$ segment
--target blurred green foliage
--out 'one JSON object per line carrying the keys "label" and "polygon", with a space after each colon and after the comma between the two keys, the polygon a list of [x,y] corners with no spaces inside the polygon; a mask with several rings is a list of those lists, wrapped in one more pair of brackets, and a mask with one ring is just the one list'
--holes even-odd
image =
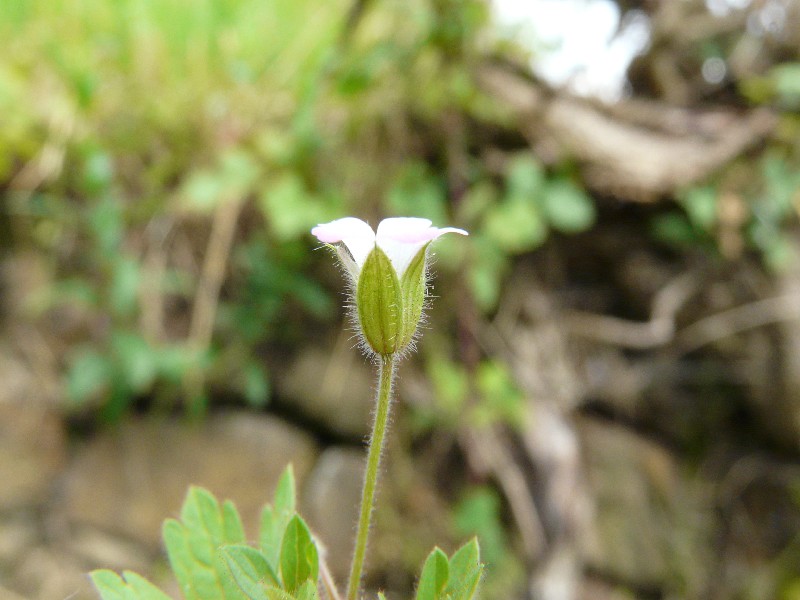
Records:
{"label": "blurred green foliage", "polygon": [[[756,251],[768,266],[776,270],[786,268],[796,259],[797,249],[793,242],[792,226],[796,223],[800,199],[800,173],[793,166],[792,160],[785,149],[777,147],[765,153],[755,165],[736,166],[718,180],[702,186],[686,190],[677,198],[681,210],[661,214],[653,221],[653,230],[656,237],[678,246],[717,249],[725,258],[736,259],[746,250]],[[758,174],[745,185],[733,187],[732,183],[746,176],[753,169]]]}
{"label": "blurred green foliage", "polygon": [[[66,392],[76,406],[101,407],[107,419],[118,419],[136,398],[147,397],[168,408],[177,402],[202,412],[211,387],[233,392],[256,406],[268,401],[271,385],[258,349],[270,344],[296,344],[309,322],[335,319],[337,298],[309,272],[318,261],[306,232],[317,223],[352,213],[375,220],[385,215],[416,215],[469,228],[470,245],[441,244],[438,253],[443,272],[462,270],[474,303],[483,311],[494,310],[513,257],[540,247],[552,230],[570,235],[594,224],[595,205],[569,173],[548,174],[530,151],[508,156],[499,174],[469,155],[466,143],[453,147],[450,137],[468,135],[461,123],[466,117],[501,123],[507,118],[475,84],[476,61],[489,50],[486,4],[473,0],[390,2],[369,7],[355,30],[348,26],[349,2],[312,3],[283,0],[202,0],[189,4],[175,0],[86,0],[80,3],[9,0],[0,13],[0,36],[8,42],[0,63],[0,107],[8,117],[0,128],[0,178],[13,246],[45,255],[50,281],[35,297],[40,319],[60,312],[71,315],[74,327],[62,335]],[[464,153],[458,169],[446,166],[452,152]],[[466,192],[456,200],[449,184],[457,178]],[[210,335],[204,319],[213,319]]]}
{"label": "blurred green foliage", "polygon": [[491,488],[479,486],[468,491],[455,508],[453,518],[455,530],[459,536],[476,535],[481,543],[482,556],[486,563],[487,574],[482,586],[484,597],[495,598],[510,597],[523,581],[524,568],[512,551],[501,516],[503,512],[501,500],[496,491]]}

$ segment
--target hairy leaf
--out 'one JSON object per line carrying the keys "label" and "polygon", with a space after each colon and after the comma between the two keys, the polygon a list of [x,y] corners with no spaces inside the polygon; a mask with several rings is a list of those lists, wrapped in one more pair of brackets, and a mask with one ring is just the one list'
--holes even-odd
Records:
{"label": "hairy leaf", "polygon": [[107,570],[96,570],[89,575],[103,600],[171,600],[170,597],[144,578],[136,573],[129,571],[124,571],[122,577],[113,571]]}
{"label": "hairy leaf", "polygon": [[274,572],[278,572],[280,551],[285,529],[296,509],[294,469],[289,464],[279,480],[274,496],[274,504],[265,506],[261,514],[260,543],[262,552]]}
{"label": "hairy leaf", "polygon": [[221,507],[212,494],[202,488],[191,487],[181,510],[181,521],[167,520],[164,525],[163,535],[169,559],[186,600],[203,600],[218,599],[246,600],[246,596],[231,577],[220,552],[222,546],[245,542],[241,521],[234,506],[228,502]]}
{"label": "hairy leaf", "polygon": [[243,593],[252,600],[268,600],[265,590],[265,584],[279,586],[277,577],[263,554],[256,549],[243,545],[232,545],[224,547],[221,551],[227,566],[232,576]]}
{"label": "hairy leaf", "polygon": [[447,557],[442,550],[437,547],[429,555],[423,567],[415,598],[418,600],[438,600],[442,597],[441,594],[448,580],[449,569]]}
{"label": "hairy leaf", "polygon": [[294,515],[286,528],[281,547],[280,564],[281,575],[285,589],[291,593],[293,593],[308,580],[316,582],[319,570],[317,550],[307,525],[298,515]]}
{"label": "hairy leaf", "polygon": [[477,538],[473,538],[453,554],[449,561],[449,574],[445,594],[453,600],[470,600],[475,595],[482,573],[483,567],[480,561],[480,552]]}

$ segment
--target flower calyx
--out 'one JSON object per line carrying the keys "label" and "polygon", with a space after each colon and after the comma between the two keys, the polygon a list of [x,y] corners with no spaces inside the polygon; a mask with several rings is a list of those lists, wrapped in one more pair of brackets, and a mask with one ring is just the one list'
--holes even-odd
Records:
{"label": "flower calyx", "polygon": [[427,285],[427,251],[430,243],[445,233],[451,232],[468,235],[463,229],[433,227],[430,220],[410,217],[385,219],[380,223],[376,232],[364,221],[351,216],[314,227],[312,232],[321,242],[334,245],[354,285],[354,301],[359,328],[366,346],[371,352],[384,357],[401,353],[411,346],[423,314]]}

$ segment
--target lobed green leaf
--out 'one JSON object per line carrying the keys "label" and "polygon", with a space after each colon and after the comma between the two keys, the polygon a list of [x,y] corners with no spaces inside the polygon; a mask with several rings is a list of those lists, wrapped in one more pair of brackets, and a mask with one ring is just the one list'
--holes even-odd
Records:
{"label": "lobed green leaf", "polygon": [[295,514],[290,520],[283,537],[280,558],[280,571],[284,589],[294,594],[308,579],[316,583],[319,571],[318,556],[317,550],[309,530],[302,518]]}
{"label": "lobed green leaf", "polygon": [[265,585],[280,586],[279,582],[272,568],[262,553],[255,549],[245,545],[233,545],[222,548],[221,553],[232,576],[243,593],[251,600],[269,600],[265,590]]}
{"label": "lobed green leaf", "polygon": [[262,552],[274,572],[279,572],[279,559],[284,533],[289,522],[296,509],[295,482],[293,468],[289,464],[280,478],[274,494],[274,502],[272,506],[268,505],[262,510],[260,533],[259,539]]}
{"label": "lobed green leaf", "polygon": [[268,600],[296,600],[295,596],[294,596],[279,588],[275,587],[269,587],[265,589],[267,596]]}
{"label": "lobed green leaf", "polygon": [[480,561],[480,552],[477,538],[473,538],[453,554],[449,561],[449,572],[448,581],[445,591],[445,595],[452,600],[469,600],[474,597],[482,575],[483,567]]}
{"label": "lobed green leaf", "polygon": [[446,584],[447,584],[449,573],[449,567],[447,557],[442,550],[436,547],[429,555],[424,564],[417,589],[416,600],[439,600]]}
{"label": "lobed green leaf", "polygon": [[113,571],[107,570],[95,570],[90,575],[91,579],[101,596],[102,600],[171,600],[169,596],[163,592],[150,582],[136,573],[129,571],[124,571],[122,577]]}
{"label": "lobed green leaf", "polygon": [[295,595],[297,600],[319,600],[319,595],[315,581],[307,580],[304,584],[300,586]]}
{"label": "lobed green leaf", "polygon": [[232,578],[219,550],[225,545],[245,543],[240,517],[232,503],[227,502],[221,507],[215,497],[208,491],[198,487],[191,487],[181,510],[181,521],[167,520],[164,525],[163,534],[169,560],[186,600],[202,600],[217,599],[246,600],[246,596]]}

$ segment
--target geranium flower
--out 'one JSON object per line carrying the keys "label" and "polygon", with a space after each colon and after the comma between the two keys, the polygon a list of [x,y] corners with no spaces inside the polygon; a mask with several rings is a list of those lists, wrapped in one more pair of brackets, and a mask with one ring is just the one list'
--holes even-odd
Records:
{"label": "geranium flower", "polygon": [[367,348],[382,356],[391,356],[406,349],[414,338],[422,313],[427,282],[427,250],[430,243],[445,233],[469,234],[465,231],[454,227],[436,228],[429,219],[408,217],[383,219],[375,232],[364,220],[352,217],[345,217],[313,228],[311,232],[322,242],[334,246],[353,281],[355,290],[355,303],[358,320]]}

